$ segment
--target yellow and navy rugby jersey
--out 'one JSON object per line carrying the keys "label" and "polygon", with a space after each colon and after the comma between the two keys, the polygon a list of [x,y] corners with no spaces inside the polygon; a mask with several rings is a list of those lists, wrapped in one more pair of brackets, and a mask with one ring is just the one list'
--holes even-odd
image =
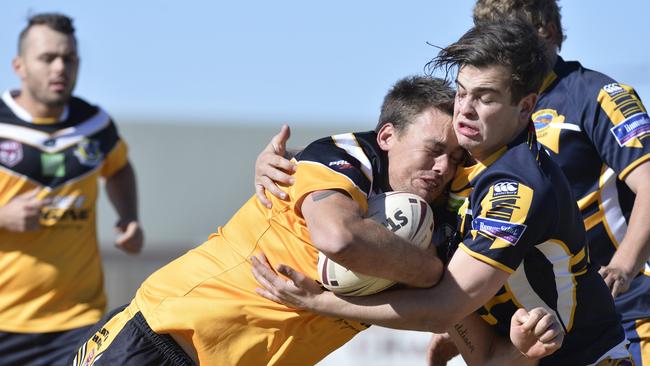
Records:
{"label": "yellow and navy rugby jersey", "polygon": [[479,310],[479,314],[505,336],[509,334],[510,318],[519,306],[529,309],[540,305],[555,313],[567,333],[562,348],[550,356],[542,360],[542,364],[557,365],[589,365],[624,341],[624,334],[607,287],[593,267],[588,263],[585,245],[585,235],[578,209],[565,177],[559,168],[537,144],[532,124],[510,144],[496,152],[484,162],[461,170],[452,183],[452,190],[457,194],[464,191],[467,197],[459,211],[458,247],[475,258],[511,274],[506,283],[492,299]]}
{"label": "yellow and navy rugby jersey", "polygon": [[[625,235],[635,196],[624,182],[627,174],[640,164],[650,159],[650,119],[638,96],[631,87],[616,82],[603,74],[584,68],[577,62],[566,62],[560,58],[549,76],[542,90],[533,115],[539,141],[545,146],[552,158],[562,169],[568,179],[581,211],[590,245],[590,259],[597,265],[607,265]],[[617,308],[625,320],[650,317],[650,268],[647,263],[644,271],[634,279],[628,292],[618,296],[616,300]]]}
{"label": "yellow and navy rugby jersey", "polygon": [[126,146],[119,137],[111,119],[104,111],[77,98],[72,98],[61,121],[46,123],[31,121],[28,113],[14,102],[11,92],[5,92],[0,103],[0,205],[4,205],[17,196],[35,189],[39,190],[38,198],[49,197],[53,203],[43,208],[40,220],[42,227],[37,231],[21,233],[0,229],[0,331],[36,333],[66,330],[95,323],[104,311],[106,301],[103,289],[103,279],[96,235],[96,217],[97,181],[99,176],[110,176],[126,164]]}
{"label": "yellow and navy rugby jersey", "polygon": [[305,365],[314,364],[366,328],[360,323],[322,316],[304,311],[298,311],[270,301],[258,295],[254,290],[259,286],[252,275],[249,257],[257,252],[264,252],[273,266],[283,263],[289,265],[312,278],[317,279],[318,251],[311,243],[308,229],[300,211],[301,202],[310,192],[333,189],[345,191],[366,211],[368,197],[385,191],[386,157],[376,144],[376,134],[371,132],[337,135],[315,141],[297,156],[297,168],[294,185],[285,189],[289,196],[289,202],[271,197],[274,206],[268,210],[254,197],[247,201],[225,226],[221,227],[208,241],[164,267],[148,278],[137,292],[134,302],[152,329],[159,333],[169,333],[194,347],[201,365]]}

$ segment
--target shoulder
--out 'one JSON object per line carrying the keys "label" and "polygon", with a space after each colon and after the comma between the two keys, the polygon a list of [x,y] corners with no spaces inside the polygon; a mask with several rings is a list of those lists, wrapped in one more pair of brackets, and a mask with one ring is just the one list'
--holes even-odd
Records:
{"label": "shoulder", "polygon": [[69,104],[69,114],[67,119],[65,122],[68,124],[78,124],[94,119],[101,120],[102,123],[112,124],[113,120],[107,111],[96,105],[90,103],[85,100],[78,97],[71,97]]}
{"label": "shoulder", "polygon": [[588,102],[596,102],[600,105],[611,103],[618,99],[626,99],[628,94],[634,97],[634,99],[639,99],[632,86],[622,83],[601,72],[584,67],[577,61],[565,62],[567,73],[564,77],[564,81],[572,87],[568,90],[573,90],[574,97],[578,96],[585,99]]}
{"label": "shoulder", "polygon": [[[380,150],[377,146],[374,133],[370,132],[364,133],[347,133],[329,136],[316,140],[311,143],[301,152],[295,157],[299,161],[310,161],[323,163],[330,167],[344,167],[348,164],[351,164],[353,160],[365,165],[371,166],[373,160],[380,157]],[[341,160],[342,157],[347,157],[352,161]]]}
{"label": "shoulder", "polygon": [[563,72],[563,78],[570,82],[580,83],[584,85],[599,89],[608,84],[616,82],[613,78],[601,72],[585,67],[577,61],[568,61],[564,63]]}
{"label": "shoulder", "polygon": [[556,196],[553,192],[553,178],[557,173],[552,166],[547,166],[543,151],[536,160],[527,147],[521,145],[510,150],[500,159],[488,168],[476,183],[474,192],[482,197],[481,201],[493,205],[497,203],[506,201],[517,202],[517,205],[523,205],[531,209],[535,207],[555,207]]}
{"label": "shoulder", "polygon": [[20,121],[20,120],[6,103],[1,99],[0,100],[0,122],[5,123],[21,122]]}

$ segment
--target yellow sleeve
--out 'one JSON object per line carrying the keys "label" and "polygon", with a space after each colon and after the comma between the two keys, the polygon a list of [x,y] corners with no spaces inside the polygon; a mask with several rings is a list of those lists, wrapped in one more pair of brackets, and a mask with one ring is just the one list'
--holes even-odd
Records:
{"label": "yellow sleeve", "polygon": [[120,139],[113,148],[107,155],[103,163],[100,173],[102,177],[106,178],[110,177],[123,168],[127,164],[128,160],[128,148],[125,142]]}

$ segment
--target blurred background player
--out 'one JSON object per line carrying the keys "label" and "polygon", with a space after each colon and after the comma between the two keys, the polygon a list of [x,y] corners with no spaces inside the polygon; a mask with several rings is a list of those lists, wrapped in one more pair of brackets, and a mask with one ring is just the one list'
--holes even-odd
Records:
{"label": "blurred background player", "polygon": [[606,286],[587,260],[584,234],[577,206],[573,203],[569,187],[561,170],[544,154],[539,153],[530,117],[547,67],[544,47],[533,28],[521,20],[478,24],[452,45],[442,50],[433,65],[447,68],[458,67],[454,127],[460,145],[468,150],[477,163],[458,172],[453,184],[465,198],[459,213],[459,236],[451,242],[450,251],[455,252],[440,284],[431,289],[389,292],[357,299],[343,299],[313,288],[306,290],[304,277],[283,265],[281,273],[290,277],[294,282],[285,282],[264,266],[256,265],[261,283],[266,287],[265,296],[292,306],[312,310],[324,315],[337,316],[400,329],[436,330],[452,329],[451,334],[466,360],[476,362],[471,351],[477,335],[463,329],[466,322],[475,322],[474,310],[499,333],[504,334],[510,325],[510,317],[517,307],[543,307],[556,314],[567,334],[562,348],[553,355],[541,360],[541,364],[589,364],[606,360],[629,362],[625,338]]}
{"label": "blurred background player", "polygon": [[[567,177],[581,212],[587,232],[587,239],[590,244],[590,258],[595,265],[601,267],[599,272],[609,287],[618,311],[621,315],[627,338],[631,342],[629,349],[637,365],[650,365],[650,275],[647,264],[650,253],[650,191],[642,188],[650,179],[650,131],[650,119],[639,97],[631,87],[617,82],[604,74],[584,68],[579,62],[563,60],[558,54],[565,38],[561,22],[560,9],[556,0],[478,0],[474,9],[474,23],[516,16],[527,20],[536,28],[554,68],[547,76],[540,93],[533,115],[538,140]],[[450,353],[441,348],[440,353]]]}
{"label": "blurred background player", "polygon": [[13,68],[21,83],[21,90],[9,90],[4,93],[0,102],[0,363],[10,365],[61,365],[70,353],[80,335],[101,318],[106,305],[96,232],[96,218],[97,184],[100,177],[104,177],[108,196],[118,215],[116,246],[129,253],[139,253],[144,239],[138,220],[135,176],[127,157],[126,145],[120,138],[111,119],[106,112],[72,95],[77,77],[79,58],[72,20],[63,14],[43,13],[30,17],[18,40],[18,53],[13,62]]}

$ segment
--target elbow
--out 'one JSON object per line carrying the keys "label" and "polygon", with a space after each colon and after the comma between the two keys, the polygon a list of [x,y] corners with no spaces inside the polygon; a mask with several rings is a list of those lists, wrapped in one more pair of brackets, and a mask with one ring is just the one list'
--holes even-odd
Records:
{"label": "elbow", "polygon": [[335,227],[324,230],[315,231],[311,233],[312,241],[315,247],[329,258],[340,263],[345,262],[345,258],[350,251],[354,243],[354,235],[348,230],[340,225],[335,226]]}

